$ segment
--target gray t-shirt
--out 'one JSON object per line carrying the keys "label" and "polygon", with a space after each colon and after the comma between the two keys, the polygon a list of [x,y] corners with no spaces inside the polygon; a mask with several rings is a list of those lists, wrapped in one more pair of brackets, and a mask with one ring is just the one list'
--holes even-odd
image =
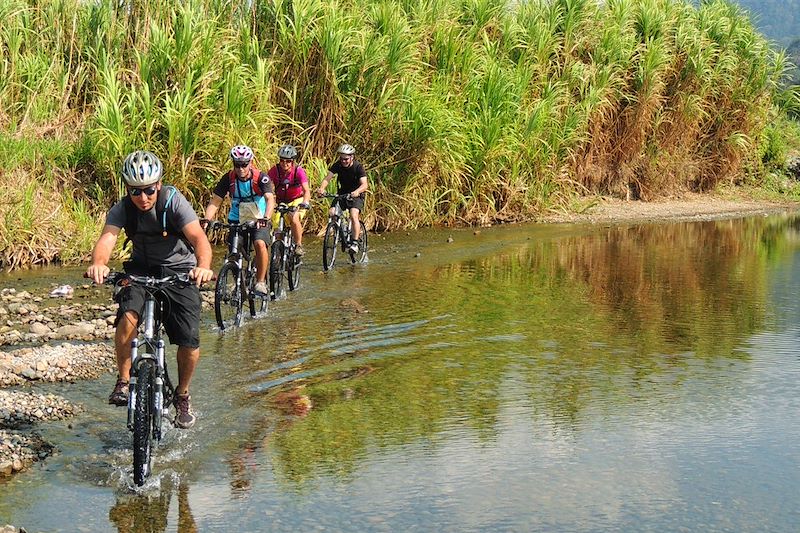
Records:
{"label": "gray t-shirt", "polygon": [[[135,236],[128,236],[133,244],[131,262],[144,273],[160,275],[155,269],[162,267],[181,272],[190,270],[196,266],[196,258],[192,249],[182,235],[168,235],[164,237],[162,233],[162,222],[155,206],[148,211],[143,212],[136,208],[138,218]],[[199,220],[189,201],[176,189],[165,210],[168,223],[173,227],[181,230],[189,223]],[[125,203],[130,200],[123,199],[112,207],[107,214],[106,224],[125,229],[127,214]],[[169,196],[173,188],[163,185],[159,194]]]}

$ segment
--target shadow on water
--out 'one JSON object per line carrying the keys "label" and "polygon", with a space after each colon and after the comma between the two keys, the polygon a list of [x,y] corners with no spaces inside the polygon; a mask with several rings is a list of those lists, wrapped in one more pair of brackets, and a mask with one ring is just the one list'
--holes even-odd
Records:
{"label": "shadow on water", "polygon": [[[327,527],[346,530],[423,528],[432,524],[444,530],[696,528],[711,523],[742,531],[759,524],[782,531],[795,519],[772,500],[775,490],[793,492],[800,487],[797,476],[786,475],[783,443],[800,435],[792,416],[800,374],[792,318],[800,317],[794,295],[800,287],[796,261],[800,220],[794,216],[689,223],[612,226],[515,226],[481,231],[430,231],[372,239],[371,263],[318,272],[313,251],[307,259],[302,289],[271,305],[268,316],[225,334],[206,331],[193,397],[201,414],[197,428],[165,446],[153,495],[131,494],[123,488],[125,436],[88,418],[79,422],[92,453],[73,475],[54,477],[43,470],[31,475],[41,503],[27,503],[9,514],[21,524],[37,525],[36,512],[68,487],[103,508],[111,487],[116,502],[109,508],[110,525],[122,531],[206,528],[257,528],[266,515],[272,529]],[[0,511],[5,512],[29,486],[21,480],[0,488]],[[749,502],[720,511],[714,502],[740,496]],[[185,513],[166,513],[175,493]],[[188,509],[188,486],[201,504]],[[77,445],[68,440],[61,445],[68,456]]]}

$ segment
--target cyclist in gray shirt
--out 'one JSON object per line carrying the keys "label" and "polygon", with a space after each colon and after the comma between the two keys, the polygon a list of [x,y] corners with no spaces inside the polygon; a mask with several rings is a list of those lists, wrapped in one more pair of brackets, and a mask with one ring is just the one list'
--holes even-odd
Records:
{"label": "cyclist in gray shirt", "polygon": [[[199,286],[213,278],[213,273],[210,269],[212,253],[210,244],[191,205],[185,197],[173,187],[162,185],[162,163],[152,152],[137,151],[130,154],[123,163],[122,175],[127,187],[127,196],[109,210],[101,235],[94,248],[87,276],[97,283],[103,283],[109,272],[108,264],[121,229],[125,229],[126,236],[133,244],[131,259],[124,263],[124,270],[132,274],[162,277],[175,273],[188,273],[196,284],[188,287],[172,287],[164,291],[172,312],[164,319],[164,326],[171,343],[177,344],[178,382],[175,393],[176,416],[175,425],[180,428],[190,428],[196,420],[190,405],[189,386],[200,355],[199,344],[199,329],[201,306]],[[127,287],[117,295],[119,308],[116,319],[115,347],[118,371],[117,381],[108,401],[111,405],[127,406],[131,365],[129,348],[137,333],[138,321],[143,311],[144,291],[141,287]]]}

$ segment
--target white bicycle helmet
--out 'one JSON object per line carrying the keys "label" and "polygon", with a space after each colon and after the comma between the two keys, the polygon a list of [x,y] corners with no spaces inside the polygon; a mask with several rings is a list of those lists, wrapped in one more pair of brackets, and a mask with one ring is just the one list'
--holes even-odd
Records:
{"label": "white bicycle helmet", "polygon": [[339,147],[338,152],[338,154],[347,155],[353,155],[355,154],[355,150],[353,146],[349,144],[343,144]]}
{"label": "white bicycle helmet", "polygon": [[122,165],[122,177],[127,185],[133,187],[141,187],[150,185],[156,183],[161,179],[163,170],[162,163],[156,155],[149,151],[138,150],[128,155],[125,159]]}
{"label": "white bicycle helmet", "polygon": [[282,159],[296,159],[298,155],[297,149],[293,145],[287,144],[281,147],[278,152],[278,157]]}
{"label": "white bicycle helmet", "polygon": [[248,163],[252,160],[254,156],[252,150],[248,146],[244,145],[237,145],[232,148],[230,152],[230,157],[234,163]]}

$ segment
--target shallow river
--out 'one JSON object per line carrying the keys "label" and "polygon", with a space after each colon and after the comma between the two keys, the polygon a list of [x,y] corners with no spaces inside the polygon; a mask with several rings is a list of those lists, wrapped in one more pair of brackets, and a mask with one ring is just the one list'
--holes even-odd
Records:
{"label": "shallow river", "polygon": [[[36,386],[35,391],[57,393],[86,406],[87,412],[70,422],[46,423],[38,431],[60,450],[44,462],[0,484],[0,521],[36,531],[646,531],[797,531],[800,527],[800,346],[800,218],[777,216],[705,222],[613,226],[533,225],[474,230],[437,230],[372,237],[368,264],[321,273],[318,240],[310,240],[301,289],[270,306],[268,316],[220,336],[206,315],[202,359],[191,391],[199,421],[192,431],[169,430],[156,455],[153,477],[141,491],[130,488],[130,434],[124,430],[124,411],[105,404],[114,377],[68,385]],[[76,270],[37,271],[37,280],[82,283]],[[35,283],[29,275],[0,278],[1,286]]]}

